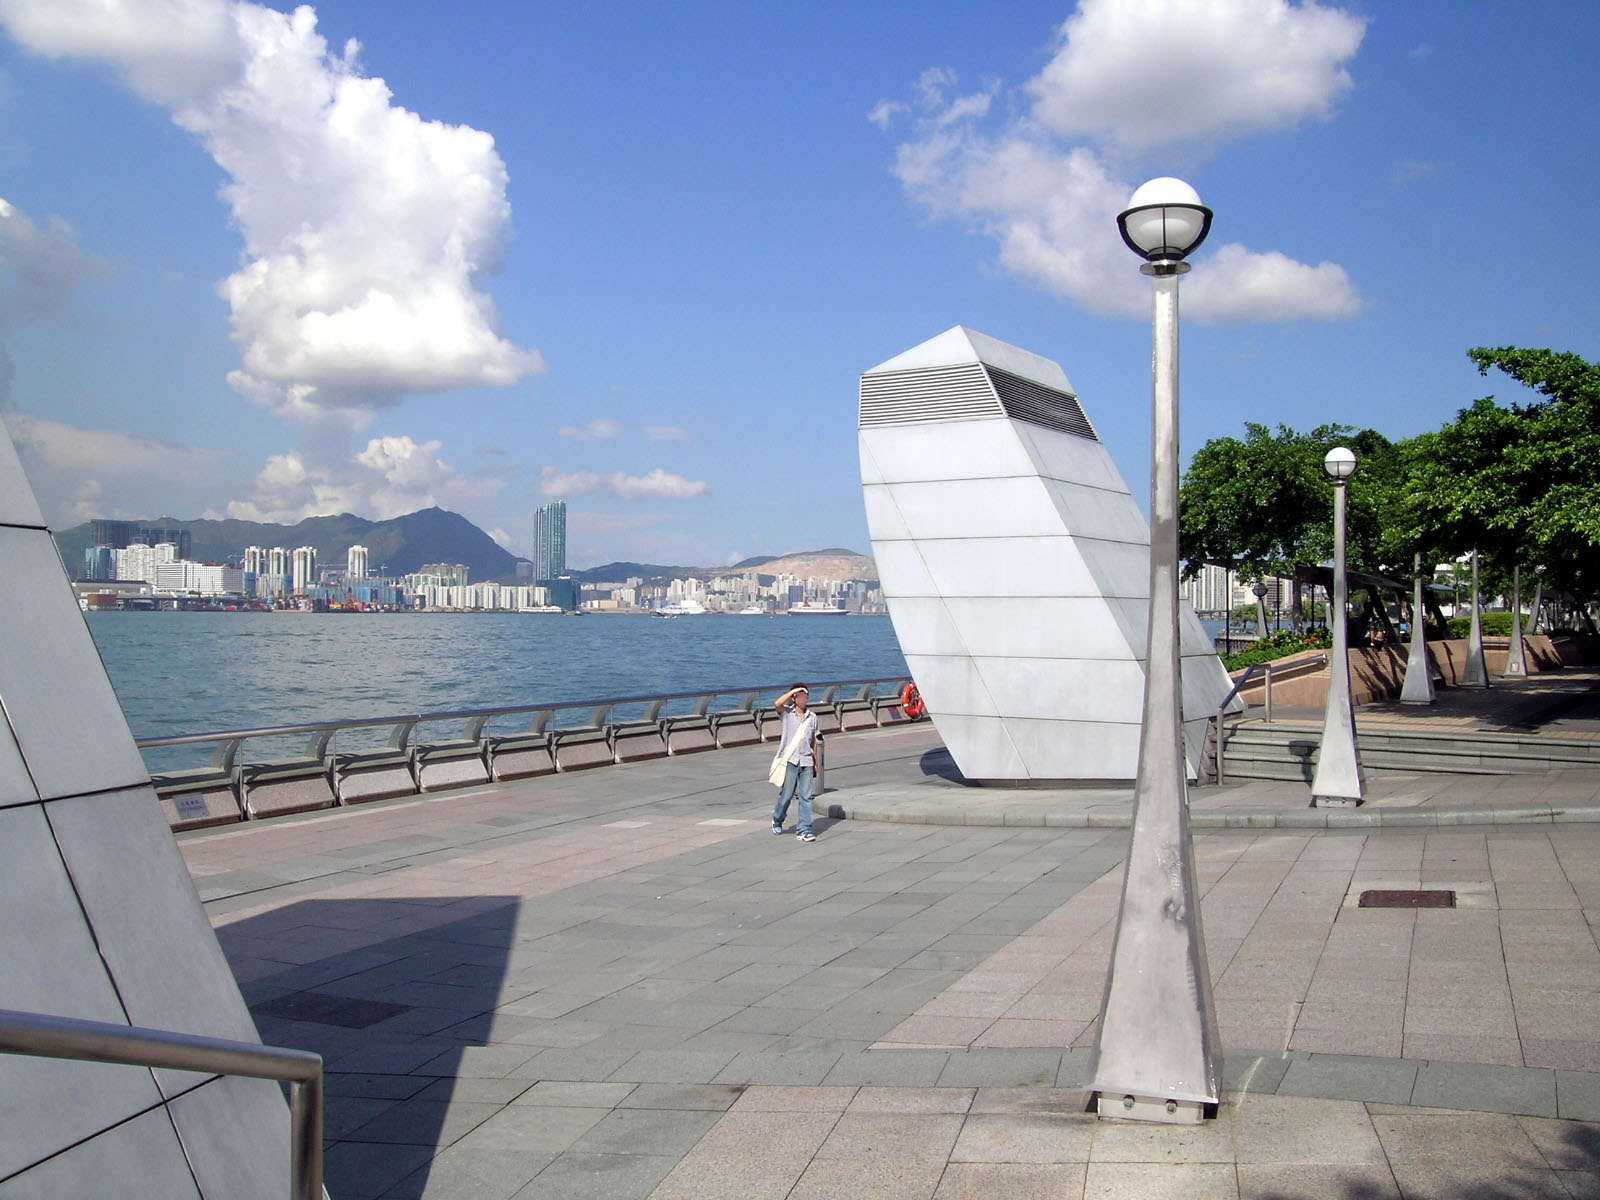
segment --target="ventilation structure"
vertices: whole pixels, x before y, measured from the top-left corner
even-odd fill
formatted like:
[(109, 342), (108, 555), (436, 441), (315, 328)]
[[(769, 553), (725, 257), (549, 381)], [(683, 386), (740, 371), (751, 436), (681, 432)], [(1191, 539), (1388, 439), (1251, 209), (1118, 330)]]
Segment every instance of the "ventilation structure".
[[(1059, 364), (959, 326), (867, 372), (861, 379), (859, 444), (865, 507), (880, 578), (900, 645), (941, 736), (963, 774), (974, 781), (1127, 781), (1136, 775), (1147, 648), (1149, 533), (1143, 516)], [(1191, 769), (1200, 761), (1206, 721), (1231, 685), (1200, 623), (1185, 607), (1182, 647), (1185, 731)]]

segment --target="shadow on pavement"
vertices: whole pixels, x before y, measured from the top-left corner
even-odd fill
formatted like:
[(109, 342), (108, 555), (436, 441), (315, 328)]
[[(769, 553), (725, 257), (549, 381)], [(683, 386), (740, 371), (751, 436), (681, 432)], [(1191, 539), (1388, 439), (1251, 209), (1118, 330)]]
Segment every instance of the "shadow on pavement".
[[(494, 1011), (505, 999), (503, 987), (521, 899), (507, 896), (446, 896), (393, 899), (304, 901), (220, 927), (217, 935), (234, 969), (249, 980), (241, 985), (264, 1042), (315, 1051), (324, 1057), (327, 1102), (325, 1128), (327, 1191), (339, 1200), (391, 1195), (422, 1195), (434, 1154), (461, 1135), (461, 1105), (451, 1106), (464, 1053), (488, 1042)], [(299, 962), (284, 960), (337, 946), (333, 953)]]

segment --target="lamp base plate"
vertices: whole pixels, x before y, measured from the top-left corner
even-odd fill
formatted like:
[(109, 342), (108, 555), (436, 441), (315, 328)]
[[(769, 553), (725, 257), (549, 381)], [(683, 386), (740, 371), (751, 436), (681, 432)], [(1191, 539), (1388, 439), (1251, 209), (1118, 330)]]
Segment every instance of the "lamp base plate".
[(1361, 806), (1363, 802), (1361, 797), (1313, 796), (1311, 806), (1323, 808), (1353, 808)]

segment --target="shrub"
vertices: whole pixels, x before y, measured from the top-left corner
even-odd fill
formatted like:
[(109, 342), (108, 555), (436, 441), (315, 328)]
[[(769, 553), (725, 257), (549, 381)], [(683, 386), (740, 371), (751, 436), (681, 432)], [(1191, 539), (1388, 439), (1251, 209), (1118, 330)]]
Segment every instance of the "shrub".
[[(1508, 612), (1482, 612), (1480, 616), (1482, 631), (1485, 637), (1510, 637), (1512, 630), (1512, 614)], [(1467, 639), (1470, 632), (1470, 617), (1454, 617), (1447, 622), (1452, 638)]]
[(1230, 672), (1242, 668), (1273, 661), (1310, 649), (1328, 649), (1331, 645), (1331, 633), (1326, 627), (1318, 627), (1299, 634), (1286, 630), (1271, 634), (1261, 639), (1250, 648), (1236, 654), (1223, 656), (1224, 667)]

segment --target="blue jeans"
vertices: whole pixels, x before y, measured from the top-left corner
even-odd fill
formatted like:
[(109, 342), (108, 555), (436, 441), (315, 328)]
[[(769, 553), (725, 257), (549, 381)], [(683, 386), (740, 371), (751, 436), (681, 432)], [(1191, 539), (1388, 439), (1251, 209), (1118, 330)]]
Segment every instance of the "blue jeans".
[(780, 787), (773, 815), (773, 824), (781, 826), (787, 814), (791, 800), (797, 795), (799, 800), (798, 829), (802, 833), (811, 830), (813, 817), (813, 783), (815, 771), (813, 766), (791, 763), (786, 766), (784, 782)]

